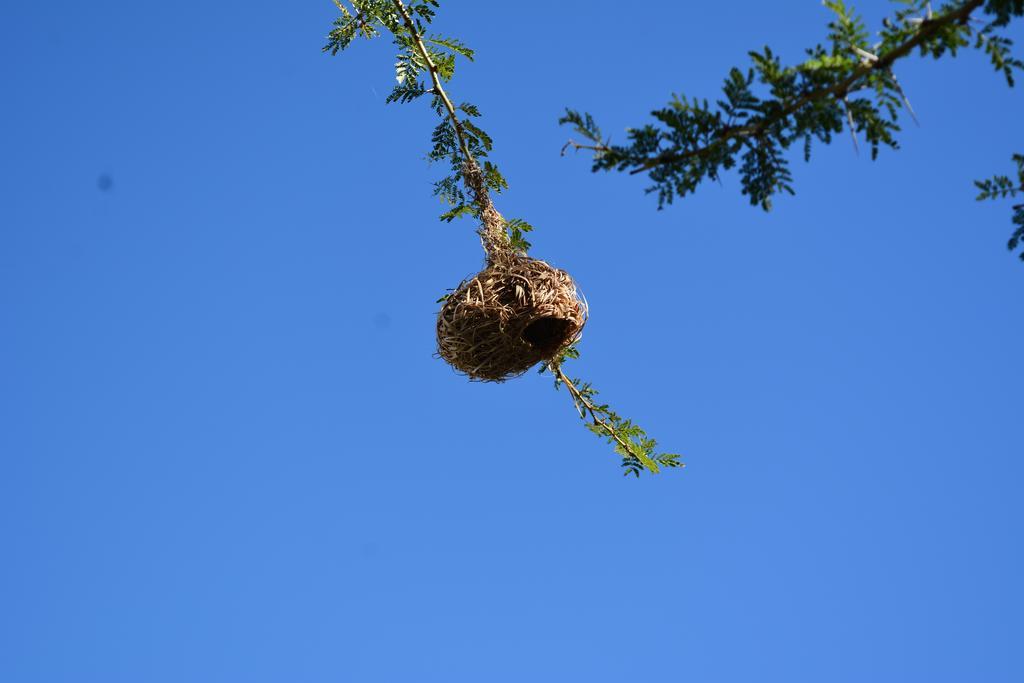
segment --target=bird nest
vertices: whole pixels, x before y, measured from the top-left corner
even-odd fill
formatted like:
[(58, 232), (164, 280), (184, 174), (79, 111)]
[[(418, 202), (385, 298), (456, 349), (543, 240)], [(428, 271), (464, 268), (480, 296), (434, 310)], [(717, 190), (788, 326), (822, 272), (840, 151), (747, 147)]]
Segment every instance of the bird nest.
[(455, 368), (475, 380), (500, 381), (522, 374), (536, 363), (554, 358), (579, 338), (587, 318), (587, 305), (569, 274), (546, 263), (520, 254), (506, 253), (505, 258), (492, 260), (484, 270), (464, 282), (446, 299), (437, 319), (438, 354)]

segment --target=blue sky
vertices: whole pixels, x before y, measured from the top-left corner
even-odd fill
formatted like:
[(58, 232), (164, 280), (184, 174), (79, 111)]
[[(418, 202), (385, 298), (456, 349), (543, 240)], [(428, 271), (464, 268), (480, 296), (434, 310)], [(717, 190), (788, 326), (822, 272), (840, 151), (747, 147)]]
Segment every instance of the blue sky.
[[(977, 53), (941, 63), (913, 58), (897, 71), (922, 122), (874, 164), (845, 138), (793, 167), (797, 193), (766, 214), (747, 205), (733, 176), (659, 213), (639, 177), (591, 175), (586, 157), (558, 157), (568, 132), (555, 124), (565, 105), (592, 111), (615, 140), (675, 92), (714, 97), (728, 68), (767, 42), (790, 61), (823, 37), (828, 14), (817, 2), (753, 3), (445, 3), (436, 26), (479, 50), (452, 85), (453, 96), (478, 103), (511, 187), (498, 208), (536, 224), (533, 253), (573, 272), (592, 306), (576, 372), (688, 463), (688, 469), (638, 481), (621, 478), (615, 456), (578, 424), (567, 396), (534, 373), (503, 385), (469, 384), (432, 356), (435, 299), (481, 265), (471, 223), (440, 224), (425, 157), (432, 120), (426, 106), (385, 106), (394, 54), (383, 40), (332, 59), (319, 51), (336, 11), (330, 2), (133, 3), (9, 3), (0, 24), (3, 124), (0, 137), (0, 679), (13, 683), (213, 681), (624, 681), (1018, 681), (1024, 679), (1020, 435), (1023, 265), (1008, 253), (1009, 204), (976, 204), (971, 180), (1010, 169), (1010, 153), (1023, 149), (1021, 89), (1009, 90)], [(890, 5), (874, 0), (857, 5), (876, 27)]]

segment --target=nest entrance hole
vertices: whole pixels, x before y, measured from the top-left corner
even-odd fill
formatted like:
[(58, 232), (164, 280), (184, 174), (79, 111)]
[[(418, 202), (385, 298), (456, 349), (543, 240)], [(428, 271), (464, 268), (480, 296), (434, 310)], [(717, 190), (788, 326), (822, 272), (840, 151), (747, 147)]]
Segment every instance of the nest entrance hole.
[(573, 322), (563, 318), (544, 316), (533, 321), (526, 326), (521, 335), (524, 340), (541, 353), (545, 355), (555, 352), (561, 348), (568, 339), (573, 328)]

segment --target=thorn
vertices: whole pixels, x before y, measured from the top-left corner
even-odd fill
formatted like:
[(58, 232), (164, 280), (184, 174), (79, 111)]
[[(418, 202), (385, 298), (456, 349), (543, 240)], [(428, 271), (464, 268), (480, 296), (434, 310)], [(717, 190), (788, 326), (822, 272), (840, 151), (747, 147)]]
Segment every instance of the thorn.
[(854, 45), (854, 50), (862, 59), (862, 64), (868, 65), (878, 61), (879, 57), (872, 53), (862, 49)]
[(856, 136), (855, 125), (851, 109), (850, 110), (848, 99), (844, 96), (843, 101), (845, 106), (847, 118), (855, 151), (855, 154), (859, 155), (859, 147)]
[(915, 112), (909, 100), (894, 74), (890, 70), (889, 75), (891, 76), (897, 91), (900, 95), (912, 119), (919, 128), (920, 124)]

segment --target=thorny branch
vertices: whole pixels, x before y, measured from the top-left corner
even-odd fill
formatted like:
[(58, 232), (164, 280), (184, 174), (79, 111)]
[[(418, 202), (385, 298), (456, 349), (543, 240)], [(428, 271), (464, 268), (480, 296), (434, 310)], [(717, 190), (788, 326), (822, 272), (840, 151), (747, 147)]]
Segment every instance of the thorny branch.
[(353, 16), (355, 21), (359, 23), (360, 27), (363, 31), (364, 35), (368, 37), (370, 33), (369, 27), (365, 19), (365, 13), (359, 9), (353, 14), (341, 0), (332, 0), (333, 2), (343, 14)]
[(392, 0), (419, 52), (430, 75), (433, 93), (441, 100), (455, 131), (464, 161), (463, 179), (479, 212), (482, 223), (480, 234), (489, 259), (495, 258), (499, 252), (509, 247), (509, 239), (504, 227), (504, 220), (493, 204), (479, 165), (473, 156), (466, 140), (463, 124), (456, 113), (456, 109), (441, 83), (439, 71), (423, 41), (421, 33), (401, 0)]
[[(948, 26), (967, 22), (972, 12), (984, 4), (984, 0), (969, 0), (958, 8), (940, 16), (927, 17), (921, 20), (913, 36), (883, 55), (866, 56), (847, 78), (834, 84), (809, 91), (791, 102), (776, 113), (750, 125), (735, 127), (723, 127), (718, 137), (705, 146), (685, 151), (669, 149), (641, 162), (633, 162), (637, 167), (629, 171), (631, 175), (638, 174), (662, 165), (669, 165), (702, 156), (733, 139), (758, 136), (807, 105), (829, 97), (844, 99), (848, 94), (864, 87), (859, 82), (874, 71), (889, 71), (895, 61), (906, 56)], [(605, 153), (613, 151), (607, 144), (588, 145), (569, 140), (562, 150), (563, 155), (567, 148)]]
[(398, 10), (408, 31), (415, 42), (416, 46), (428, 69), (432, 82), (433, 92), (440, 98), (446, 109), (454, 127), (459, 141), (459, 145), (464, 157), (468, 163), (475, 163), (465, 139), (462, 123), (457, 116), (455, 108), (442, 86), (440, 76), (436, 65), (433, 61), (412, 18), (401, 0), (393, 0), (393, 3)]
[[(653, 473), (660, 472), (658, 464), (652, 459), (635, 443), (623, 435), (607, 420), (601, 417), (607, 412), (588, 398), (563, 371), (559, 362), (553, 362), (547, 366), (555, 376), (556, 382), (564, 385), (570, 393), (577, 411), (583, 420), (587, 420), (588, 415), (593, 425), (599, 429), (601, 433), (615, 442), (620, 448), (625, 457), (633, 458)], [(682, 466), (681, 463), (675, 466)]]

